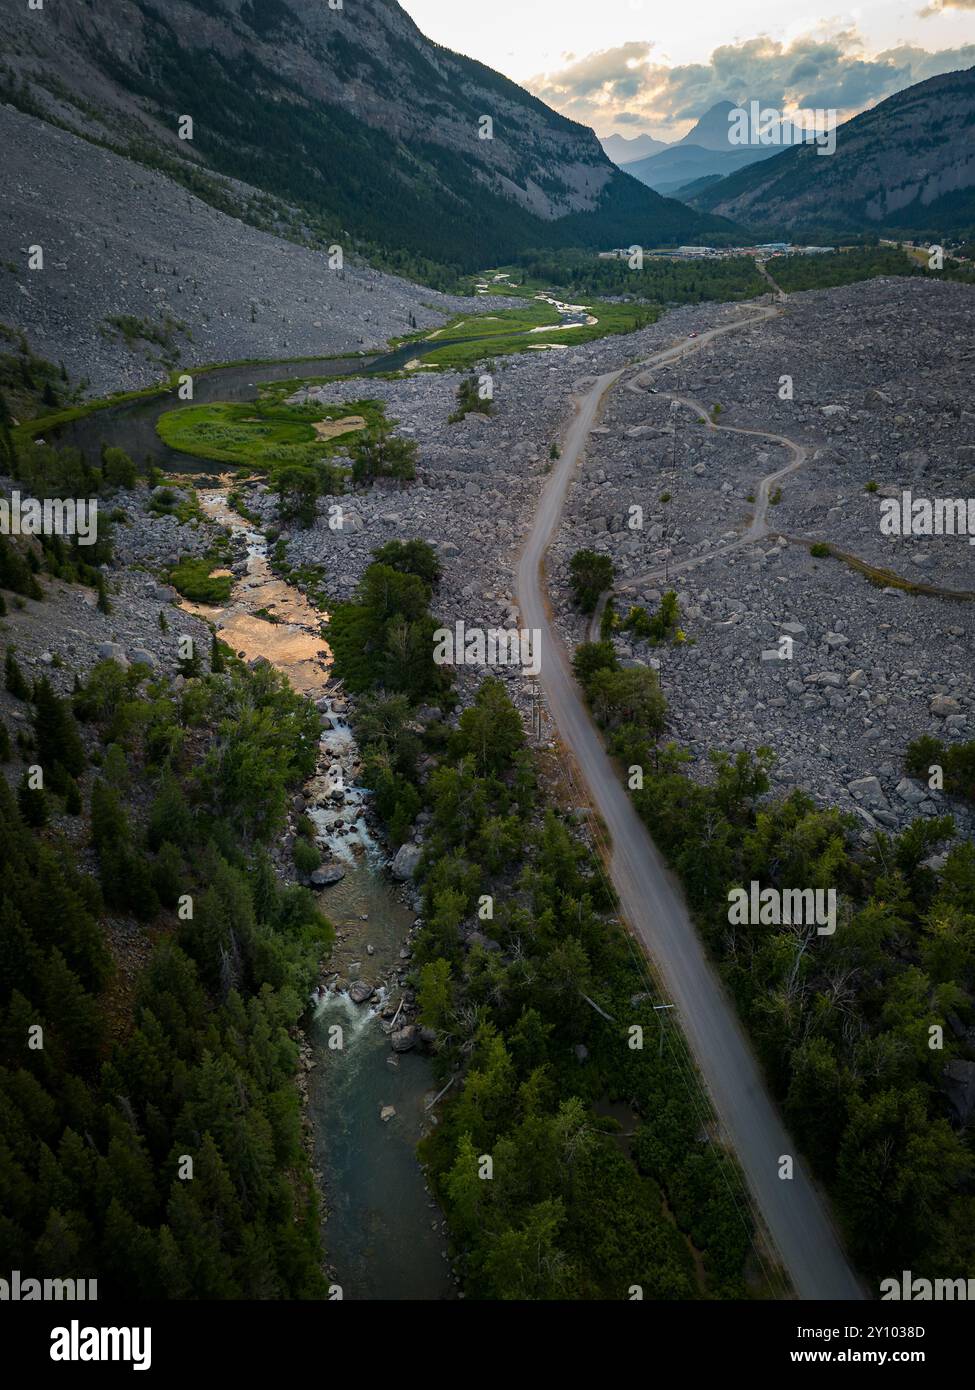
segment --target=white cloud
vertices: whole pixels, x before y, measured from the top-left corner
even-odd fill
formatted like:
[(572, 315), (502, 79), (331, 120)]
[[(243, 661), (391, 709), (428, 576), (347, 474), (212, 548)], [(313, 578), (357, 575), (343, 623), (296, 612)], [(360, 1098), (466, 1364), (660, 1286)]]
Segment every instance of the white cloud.
[[(630, 42), (577, 58), (553, 72), (539, 74), (524, 85), (561, 112), (608, 135), (615, 127), (639, 128), (666, 138), (680, 137), (697, 117), (718, 101), (744, 102), (755, 99), (780, 109), (835, 108), (841, 121), (910, 85), (943, 72), (975, 65), (975, 43), (934, 52), (906, 43), (869, 56), (855, 27), (830, 33), (814, 32), (783, 42), (764, 35), (715, 47), (708, 61), (673, 65), (658, 60), (652, 43)], [(967, 8), (975, 8), (975, 0), (941, 0)]]
[(918, 12), (921, 17), (927, 17), (950, 9), (969, 10), (975, 10), (975, 0), (932, 0), (932, 3)]

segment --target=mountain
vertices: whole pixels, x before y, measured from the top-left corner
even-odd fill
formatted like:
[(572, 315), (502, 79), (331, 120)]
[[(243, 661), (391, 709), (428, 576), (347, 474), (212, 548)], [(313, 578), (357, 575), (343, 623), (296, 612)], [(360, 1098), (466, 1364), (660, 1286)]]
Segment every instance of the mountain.
[(730, 148), (729, 133), (730, 128), (729, 113), (735, 109), (735, 103), (728, 101), (722, 101), (709, 108), (699, 119), (691, 130), (677, 143), (681, 145), (690, 145), (713, 151), (726, 151)]
[(675, 188), (672, 195), (682, 201), (689, 201), (722, 179), (720, 175), (704, 175), (687, 184)]
[(735, 173), (697, 194), (693, 205), (763, 228), (823, 240), (839, 234), (864, 231), (942, 235), (966, 233), (975, 226), (975, 67), (934, 77), (905, 89), (837, 128), (835, 154), (820, 154), (813, 145), (795, 147)]
[(744, 167), (769, 158), (778, 151), (774, 147), (760, 146), (729, 147), (720, 152), (689, 144), (680, 143), (669, 147), (662, 152), (626, 166), (625, 171), (662, 195), (675, 191), (687, 184), (708, 175), (715, 175), (722, 178)]
[[(775, 119), (775, 108), (766, 108), (764, 101), (750, 100), (740, 106), (728, 101), (719, 102), (708, 109), (691, 130), (678, 142), (676, 146), (692, 146), (716, 152), (741, 149), (743, 144), (763, 151), (766, 158), (781, 151), (782, 147), (802, 143), (806, 137), (801, 125), (795, 125), (789, 118)], [(740, 124), (748, 130), (748, 140), (744, 143), (731, 138), (733, 131), (738, 136)], [(732, 112), (740, 113), (733, 120)], [(769, 143), (774, 134), (775, 144)], [(772, 113), (763, 119), (766, 111)]]
[[(19, 0), (0, 0), (0, 98), (179, 178), (197, 191), (208, 189), (207, 171), (216, 171), (270, 196), (266, 216), (301, 229), (300, 209), (318, 230), (470, 271), (532, 246), (657, 244), (697, 238), (723, 222), (656, 196), (612, 165), (592, 131), (567, 119), (492, 69), (429, 42), (395, 0), (356, 0), (334, 10), (322, 0), (144, 0), (94, 0), (31, 11)], [(192, 139), (178, 138), (183, 116), (193, 117)]]
[(620, 166), (639, 160), (668, 148), (668, 142), (658, 140), (644, 133), (634, 137), (627, 137), (615, 133), (600, 140), (604, 151), (613, 163)]
[(748, 143), (733, 143), (730, 137), (739, 128), (729, 117), (737, 109), (731, 101), (723, 101), (711, 106), (682, 139), (647, 157), (625, 164), (624, 170), (663, 196), (686, 196), (685, 187), (702, 179), (728, 178), (741, 169), (768, 159), (781, 152), (783, 146), (800, 142), (803, 133), (786, 120), (777, 123), (777, 143), (763, 143), (760, 137), (765, 130), (759, 118), (753, 125), (751, 105), (745, 107)]
[[(73, 382), (87, 382), (94, 395), (149, 386), (175, 369), (217, 362), (330, 355), (383, 348), (389, 339), (443, 325), (444, 317), (465, 311), (472, 301), (382, 271), (356, 257), (346, 258), (341, 274), (331, 274), (322, 251), (228, 213), (195, 195), (166, 175), (0, 103), (0, 147), (4, 152), (3, 215), (0, 219), (0, 375), (18, 338), (7, 327), (23, 330), (34, 353), (49, 361), (63, 362)], [(23, 249), (31, 243), (44, 247), (45, 272), (30, 274)], [(222, 192), (235, 191), (227, 180)]]

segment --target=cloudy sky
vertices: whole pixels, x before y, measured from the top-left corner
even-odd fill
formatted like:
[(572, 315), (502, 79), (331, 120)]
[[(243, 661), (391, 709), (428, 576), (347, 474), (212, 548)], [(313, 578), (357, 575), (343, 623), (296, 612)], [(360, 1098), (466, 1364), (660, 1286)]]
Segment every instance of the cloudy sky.
[(404, 7), (429, 38), (496, 68), (527, 87), (561, 112), (594, 127), (599, 135), (647, 133), (662, 138), (679, 138), (702, 112), (718, 100), (758, 100), (781, 109), (835, 108), (843, 120), (906, 86), (942, 72), (975, 65), (975, 0), (867, 0), (849, 9), (791, 6), (760, 0), (685, 0), (681, 5), (657, 0), (400, 0)]

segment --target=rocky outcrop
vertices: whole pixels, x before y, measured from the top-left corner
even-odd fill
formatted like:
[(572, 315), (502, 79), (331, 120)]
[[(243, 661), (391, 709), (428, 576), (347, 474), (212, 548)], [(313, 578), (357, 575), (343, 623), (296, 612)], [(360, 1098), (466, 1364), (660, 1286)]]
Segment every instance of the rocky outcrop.
[(423, 852), (423, 846), (412, 842), (407, 842), (400, 847), (391, 864), (391, 872), (394, 878), (400, 881), (404, 881), (415, 877), (416, 871)]
[(334, 885), (341, 881), (345, 877), (346, 869), (341, 864), (333, 862), (314, 870), (310, 875), (311, 886), (315, 888), (321, 888)]
[(411, 1024), (399, 1029), (391, 1034), (390, 1040), (393, 1051), (400, 1053), (409, 1051), (415, 1046), (419, 1038), (419, 1030), (416, 1025)]

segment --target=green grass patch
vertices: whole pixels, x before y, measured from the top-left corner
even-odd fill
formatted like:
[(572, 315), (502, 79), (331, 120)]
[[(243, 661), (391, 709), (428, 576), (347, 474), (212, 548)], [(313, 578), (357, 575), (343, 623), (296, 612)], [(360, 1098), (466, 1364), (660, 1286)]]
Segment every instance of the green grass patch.
[(441, 328), (420, 336), (420, 341), (448, 341), (475, 337), (482, 338), (495, 337), (548, 325), (557, 325), (560, 321), (560, 315), (553, 305), (540, 300), (526, 299), (524, 307), (499, 309), (494, 314), (472, 314), (458, 315)]
[[(975, 601), (975, 591), (955, 590), (907, 579), (883, 567), (871, 565), (866, 561), (825, 542), (816, 542), (808, 547), (810, 555), (816, 558), (835, 558), (866, 578), (876, 587), (897, 589), (913, 595), (939, 597), (951, 600), (966, 602)], [(794, 542), (805, 544), (801, 539), (789, 537)]]
[(248, 507), (241, 492), (235, 489), (228, 494), (227, 500), (230, 507), (253, 526), (260, 526), (262, 518)]
[(221, 560), (211, 557), (185, 558), (168, 572), (168, 580), (182, 596), (192, 602), (215, 606), (226, 604), (230, 599), (232, 584), (232, 576), (213, 576), (212, 571), (220, 566)]
[[(560, 328), (561, 315), (550, 305), (533, 301), (531, 308), (500, 311), (495, 322), (483, 320), (479, 331), (474, 333), (475, 323), (471, 318), (452, 325), (436, 339), (444, 346), (422, 356), (424, 366), (457, 369), (468, 368), (485, 358), (534, 350), (545, 345), (575, 346), (608, 336), (634, 332), (655, 322), (663, 311), (658, 306), (643, 304), (617, 304), (594, 300), (586, 305), (590, 314), (598, 320), (597, 324)], [(475, 338), (472, 342), (452, 341), (465, 338)], [(539, 327), (539, 332), (527, 331)]]
[(382, 403), (366, 399), (338, 405), (307, 404), (293, 407), (284, 404), (284, 396), (293, 392), (301, 383), (273, 383), (258, 402), (216, 403), (183, 407), (161, 415), (156, 425), (159, 436), (172, 449), (201, 459), (248, 468), (263, 475), (289, 466), (315, 466), (355, 440), (362, 430), (349, 432), (329, 441), (317, 438), (314, 423), (361, 415), (368, 426), (380, 423), (384, 416)]

